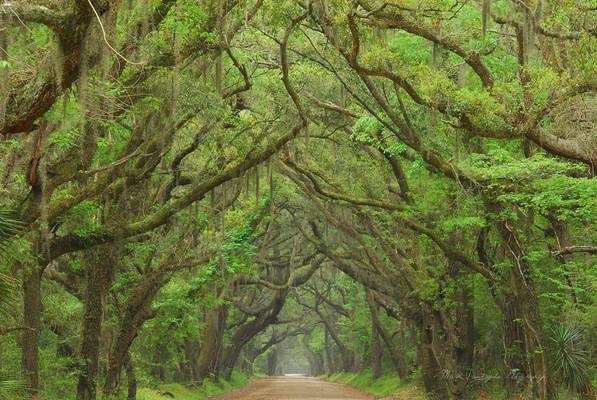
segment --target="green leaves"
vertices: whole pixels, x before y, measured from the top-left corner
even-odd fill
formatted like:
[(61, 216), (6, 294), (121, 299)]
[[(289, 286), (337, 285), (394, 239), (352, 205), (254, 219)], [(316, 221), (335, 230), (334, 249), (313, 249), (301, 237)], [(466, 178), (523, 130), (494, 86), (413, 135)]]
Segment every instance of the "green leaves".
[(589, 354), (584, 348), (583, 336), (581, 330), (562, 325), (558, 325), (552, 329), (550, 339), (553, 349), (553, 359), (555, 368), (557, 372), (562, 378), (567, 387), (571, 390), (578, 393), (586, 393), (590, 388), (589, 370), (590, 366)]
[(482, 227), (486, 225), (485, 219), (475, 216), (464, 216), (462, 217), (457, 217), (445, 219), (442, 223), (443, 229), (448, 232), (452, 231), (454, 228), (459, 227), (463, 228), (470, 227)]
[[(0, 260), (6, 256), (5, 252), (9, 251), (9, 244), (12, 238), (23, 229), (23, 224), (17, 218), (14, 212), (11, 210), (0, 208)], [(0, 273), (0, 316), (3, 317), (7, 316), (18, 300), (18, 281), (10, 276)]]
[(11, 380), (0, 380), (0, 400), (10, 400), (25, 399), (27, 395), (25, 385), (23, 381)]
[(379, 142), (377, 138), (376, 139), (376, 134), (382, 131), (384, 127), (376, 118), (368, 116), (363, 116), (358, 119), (354, 124), (352, 128), (352, 132), (351, 139), (360, 142), (377, 145), (375, 146), (379, 148)]
[(573, 220), (591, 223), (597, 222), (597, 183), (595, 179), (570, 177), (562, 175), (556, 175), (546, 178), (533, 180), (526, 192), (500, 195), (499, 199), (503, 201), (514, 202), (530, 209), (534, 209), (544, 215), (553, 215), (560, 220)]
[(211, 43), (216, 40), (216, 34), (202, 28), (208, 19), (208, 16), (203, 6), (193, 1), (186, 0), (177, 2), (175, 10), (169, 14), (162, 24), (161, 29), (162, 39), (165, 39), (164, 45), (171, 41), (177, 41), (184, 46), (200, 41)]
[(56, 145), (61, 149), (67, 149), (75, 145), (77, 137), (79, 137), (80, 133), (79, 130), (73, 129), (69, 129), (65, 130), (59, 130), (53, 133), (48, 139), (48, 143)]
[(98, 213), (102, 208), (99, 203), (94, 200), (86, 200), (72, 208), (64, 219), (60, 230), (62, 232), (70, 232), (81, 238), (91, 238), (101, 225)]

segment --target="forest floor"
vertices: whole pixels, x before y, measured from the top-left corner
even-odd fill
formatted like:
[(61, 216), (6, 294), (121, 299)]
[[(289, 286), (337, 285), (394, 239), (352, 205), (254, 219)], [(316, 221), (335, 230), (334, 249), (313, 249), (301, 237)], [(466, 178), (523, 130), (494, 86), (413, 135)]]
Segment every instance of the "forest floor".
[(376, 397), (365, 394), (349, 386), (341, 384), (323, 381), (319, 379), (300, 376), (285, 376), (261, 379), (253, 382), (241, 389), (232, 392), (224, 396), (213, 398), (213, 400), (306, 400), (310, 399), (325, 400), (372, 400)]

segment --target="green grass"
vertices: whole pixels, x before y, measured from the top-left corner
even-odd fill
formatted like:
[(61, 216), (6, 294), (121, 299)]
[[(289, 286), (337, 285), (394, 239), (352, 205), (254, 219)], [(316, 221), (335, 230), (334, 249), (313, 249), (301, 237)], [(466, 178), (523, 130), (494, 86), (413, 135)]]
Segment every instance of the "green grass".
[(137, 395), (137, 400), (172, 400), (172, 397), (161, 394), (167, 392), (171, 393), (176, 400), (204, 400), (211, 396), (216, 396), (224, 394), (229, 391), (243, 386), (249, 382), (250, 378), (238, 372), (233, 372), (230, 380), (222, 380), (218, 383), (209, 380), (204, 381), (201, 387), (189, 387), (179, 384), (164, 384), (155, 389), (145, 388), (139, 389)]
[(404, 400), (421, 400), (425, 399), (423, 391), (411, 383), (402, 383), (396, 373), (386, 373), (377, 379), (374, 379), (370, 368), (358, 373), (348, 373), (344, 372), (335, 374), (322, 378), (328, 381), (346, 384), (373, 395), (381, 397), (395, 395)]

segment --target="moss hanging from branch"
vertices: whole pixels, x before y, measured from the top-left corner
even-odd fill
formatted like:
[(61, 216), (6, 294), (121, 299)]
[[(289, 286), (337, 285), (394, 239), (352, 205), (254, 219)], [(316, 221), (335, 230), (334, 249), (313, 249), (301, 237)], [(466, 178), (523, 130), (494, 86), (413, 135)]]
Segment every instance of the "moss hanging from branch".
[(491, 14), (492, 4), (492, 0), (483, 0), (482, 11), (482, 30), (483, 40), (485, 40), (486, 35)]

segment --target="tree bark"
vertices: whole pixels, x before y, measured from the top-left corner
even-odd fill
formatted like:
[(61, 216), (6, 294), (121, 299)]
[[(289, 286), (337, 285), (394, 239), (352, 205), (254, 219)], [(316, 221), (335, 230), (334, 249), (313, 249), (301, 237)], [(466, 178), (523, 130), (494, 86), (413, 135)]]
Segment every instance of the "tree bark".
[(315, 310), (324, 324), (326, 328), (326, 330), (330, 335), (334, 342), (337, 346), (340, 354), (342, 367), (342, 371), (348, 372), (354, 370), (354, 354), (342, 341), (332, 322), (320, 311), (317, 309)]
[(329, 333), (326, 326), (324, 329), (324, 340), (325, 362), (325, 372), (328, 376), (336, 372), (335, 364), (331, 355), (331, 344), (329, 338)]
[(36, 400), (40, 398), (39, 393), (39, 340), (41, 325), (41, 276), (44, 269), (37, 265), (32, 265), (23, 273), (23, 295), (24, 317), (24, 328), (21, 340), (22, 354), (22, 364), (26, 385), (31, 399)]
[(85, 253), (83, 257), (87, 276), (87, 289), (85, 297), (85, 309), (80, 357), (82, 363), (77, 386), (77, 400), (95, 400), (97, 396), (97, 381), (99, 369), (99, 357), (100, 349), (101, 327), (104, 315), (105, 297), (112, 283), (115, 270), (113, 247), (101, 247)]
[(422, 374), (425, 391), (431, 400), (448, 400), (449, 396), (442, 370), (436, 359), (432, 348), (434, 336), (433, 327), (424, 318), (420, 327), (418, 348), (417, 355)]
[(200, 380), (210, 377), (216, 380), (219, 379), (220, 366), (222, 361), (223, 348), (224, 344), (223, 342), (227, 312), (227, 305), (217, 305), (207, 314), (207, 326), (203, 337), (202, 344), (197, 367), (197, 373)]
[(127, 400), (136, 400), (137, 388), (137, 383), (136, 376), (134, 368), (130, 354), (128, 354), (127, 359), (126, 366), (127, 382), (128, 386), (127, 391)]
[(372, 295), (368, 294), (367, 299), (372, 317), (372, 321), (385, 344), (393, 364), (402, 382), (406, 382), (409, 380), (408, 367), (406, 358), (404, 330), (402, 321), (400, 321), (400, 348), (397, 347), (392, 337), (383, 327), (379, 318), (378, 308)]
[(274, 376), (277, 374), (278, 354), (278, 350), (275, 346), (267, 355), (267, 370), (266, 372), (268, 376)]
[(118, 389), (120, 381), (120, 374), (128, 356), (129, 349), (141, 328), (146, 321), (153, 316), (150, 308), (153, 300), (168, 279), (166, 270), (158, 268), (148, 273), (141, 280), (131, 291), (119, 321), (113, 341), (109, 351), (108, 364), (104, 384), (104, 392), (105, 396), (110, 396), (116, 393)]
[(535, 397), (542, 400), (553, 400), (556, 396), (551, 376), (551, 372), (546, 359), (546, 337), (539, 305), (539, 301), (530, 267), (526, 258), (526, 250), (522, 245), (510, 220), (498, 223), (498, 230), (512, 260), (512, 266), (507, 272), (507, 280), (508, 284), (503, 292), (503, 300), (501, 305), (504, 316), (504, 340), (506, 347), (505, 361), (506, 365), (506, 387), (510, 396), (514, 396), (523, 391), (528, 384)]
[(200, 350), (200, 344), (198, 341), (187, 338), (184, 344), (186, 360), (190, 371), (191, 380), (199, 381), (198, 358)]
[(259, 333), (266, 329), (269, 325), (275, 322), (279, 313), (284, 305), (288, 290), (286, 289), (277, 292), (269, 310), (264, 313), (253, 320), (242, 325), (235, 333), (232, 337), (231, 346), (225, 349), (222, 364), (222, 371), (226, 379), (229, 379), (243, 347)]
[(308, 336), (304, 335), (302, 341), (306, 351), (309, 364), (310, 375), (316, 377), (321, 375), (325, 373), (324, 363), (324, 359), (322, 354), (314, 351), (309, 345), (309, 340)]
[[(443, 333), (442, 338), (434, 341), (436, 355), (441, 353), (443, 360), (443, 367), (446, 372), (445, 376), (448, 388), (453, 398), (458, 399), (469, 399), (472, 394), (470, 378), (473, 372), (474, 342), (474, 313), (470, 290), (467, 286), (466, 276), (458, 265), (458, 261), (448, 258), (448, 272), (451, 284), (455, 286), (453, 297), (456, 306), (454, 311), (434, 314), (437, 330)], [(459, 232), (454, 232), (451, 240), (455, 247), (458, 242)]]
[(382, 350), (380, 340), (380, 335), (375, 323), (372, 318), (371, 327), (371, 365), (373, 378), (376, 379), (380, 377), (382, 373)]

